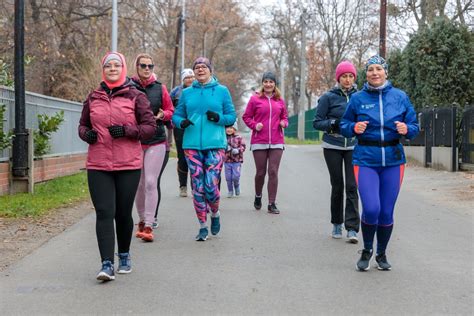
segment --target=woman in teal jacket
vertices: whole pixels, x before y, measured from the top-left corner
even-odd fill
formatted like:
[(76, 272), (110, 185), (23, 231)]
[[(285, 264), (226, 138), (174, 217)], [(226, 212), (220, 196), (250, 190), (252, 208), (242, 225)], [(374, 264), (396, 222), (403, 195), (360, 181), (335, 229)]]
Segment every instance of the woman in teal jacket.
[(227, 144), (225, 126), (232, 125), (236, 119), (236, 115), (229, 90), (218, 82), (216, 78), (212, 76), (212, 65), (206, 57), (200, 57), (195, 60), (193, 67), (196, 79), (190, 87), (183, 90), (177, 107), (172, 118), (173, 123), (184, 130), (183, 147), (190, 172), (193, 191), (194, 206), (200, 225), (200, 229), (196, 241), (206, 241), (208, 234), (207, 215), (209, 209), (211, 213), (211, 233), (216, 236), (220, 230), (220, 215), (219, 208), (220, 194), (218, 186)]
[(402, 145), (399, 140), (403, 136), (409, 139), (413, 138), (420, 132), (414, 109), (406, 93), (392, 86), (387, 79), (387, 64), (383, 58), (376, 55), (368, 59), (366, 66), (367, 82), (362, 90), (351, 97), (340, 125), (342, 135), (346, 137), (356, 136), (358, 141), (353, 154), (354, 175), (356, 179), (363, 208), (361, 219), (361, 226), (364, 244), (360, 259), (357, 263), (357, 270), (366, 271), (370, 268), (370, 261), (373, 256), (373, 243), (375, 235), (377, 236), (377, 250), (375, 258), (379, 270), (390, 270), (391, 266), (388, 261), (385, 252), (390, 239), (393, 227), (393, 217), (394, 209), (403, 178), (406, 160)]

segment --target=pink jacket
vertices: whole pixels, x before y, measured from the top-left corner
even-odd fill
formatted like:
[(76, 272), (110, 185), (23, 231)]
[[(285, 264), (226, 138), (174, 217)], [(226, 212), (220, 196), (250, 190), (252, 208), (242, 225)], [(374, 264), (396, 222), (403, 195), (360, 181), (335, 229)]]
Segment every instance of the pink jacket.
[[(155, 119), (151, 110), (149, 102), (145, 94), (139, 91), (134, 86), (126, 85), (109, 95), (101, 87), (90, 94), (84, 104), (79, 125), (79, 135), (81, 139), (85, 140), (85, 133), (91, 129), (97, 130), (98, 135), (98, 139), (96, 143), (89, 145), (86, 166), (87, 169), (110, 171), (141, 169), (143, 162), (142, 151), (140, 140), (148, 139), (154, 135), (156, 127)], [(114, 125), (125, 126), (125, 137), (113, 139), (109, 132), (108, 127)]]
[[(247, 105), (245, 112), (242, 117), (243, 120), (248, 127), (252, 129), (251, 144), (284, 144), (284, 134), (283, 129), (280, 125), (280, 122), (284, 122), (284, 127), (288, 127), (288, 115), (285, 103), (284, 103), (283, 99), (276, 100), (274, 97), (270, 98), (264, 95), (262, 96), (255, 94), (250, 99)], [(255, 130), (257, 123), (263, 123), (263, 128), (259, 131)]]

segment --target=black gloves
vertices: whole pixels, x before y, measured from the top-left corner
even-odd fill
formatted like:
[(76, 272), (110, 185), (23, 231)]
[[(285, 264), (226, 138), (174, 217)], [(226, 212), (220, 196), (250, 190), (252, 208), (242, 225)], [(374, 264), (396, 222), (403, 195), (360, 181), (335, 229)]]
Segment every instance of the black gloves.
[(114, 138), (124, 137), (125, 135), (125, 130), (124, 126), (109, 126), (108, 128), (110, 135)]
[(214, 122), (218, 122), (220, 118), (219, 114), (215, 112), (207, 110), (209, 111), (206, 112), (207, 118), (208, 120)]
[(182, 120), (180, 124), (180, 127), (183, 129), (187, 128), (190, 125), (194, 125), (194, 123), (188, 119), (187, 118), (183, 120)]
[(88, 144), (92, 144), (96, 143), (98, 138), (96, 130), (90, 129), (92, 130), (88, 130), (85, 134), (85, 140)]
[(333, 133), (339, 133), (340, 131), (340, 119), (332, 119), (330, 122), (330, 132)]

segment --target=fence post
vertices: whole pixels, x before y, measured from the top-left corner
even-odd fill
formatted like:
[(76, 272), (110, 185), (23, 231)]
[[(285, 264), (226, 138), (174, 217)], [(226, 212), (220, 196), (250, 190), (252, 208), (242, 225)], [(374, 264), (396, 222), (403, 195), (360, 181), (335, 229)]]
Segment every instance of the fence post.
[(452, 167), (451, 165), (452, 172), (456, 172), (458, 169), (458, 164), (457, 143), (456, 134), (457, 128), (456, 124), (457, 120), (457, 109), (455, 105), (452, 106), (451, 117), (451, 122), (452, 126), (451, 131), (451, 135), (452, 155)]
[(34, 133), (33, 129), (28, 129), (28, 193), (33, 194), (34, 192), (34, 162)]
[(297, 127), (298, 125), (297, 132), (297, 138), (300, 140), (304, 140), (305, 138), (305, 114), (304, 110), (300, 110), (298, 113), (298, 122)]

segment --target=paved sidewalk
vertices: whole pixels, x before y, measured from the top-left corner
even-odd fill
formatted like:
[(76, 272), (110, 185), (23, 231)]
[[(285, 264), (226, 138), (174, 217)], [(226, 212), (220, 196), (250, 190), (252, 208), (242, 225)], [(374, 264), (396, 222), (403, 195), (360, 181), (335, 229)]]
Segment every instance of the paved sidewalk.
[[(96, 216), (92, 214), (0, 274), (0, 315), (119, 314), (197, 315), (210, 314), (262, 315), (275, 314), (332, 314), (336, 315), (371, 314), (450, 314), (473, 315), (473, 203), (468, 191), (473, 180), (464, 180), (458, 175), (419, 168), (408, 168), (396, 208), (394, 233), (387, 254), (393, 266), (392, 272), (383, 272), (372, 269), (366, 273), (356, 272), (355, 266), (361, 246), (330, 238), (329, 207), (329, 178), (320, 146), (290, 146), (284, 153), (280, 173), (278, 204), (282, 214), (275, 215), (253, 210), (253, 160), (250, 153), (246, 154), (242, 178), (242, 197), (227, 199), (224, 182), (222, 193), (222, 230), (220, 235), (199, 243), (193, 240), (199, 228), (190, 198), (178, 198), (177, 191), (176, 160), (170, 160), (162, 180), (162, 205), (159, 217), (160, 223), (155, 243), (144, 243), (134, 238), (131, 250), (134, 271), (128, 275), (116, 275), (115, 281), (102, 284), (94, 279), (100, 264), (94, 226)], [(458, 195), (455, 186), (467, 192)]]

